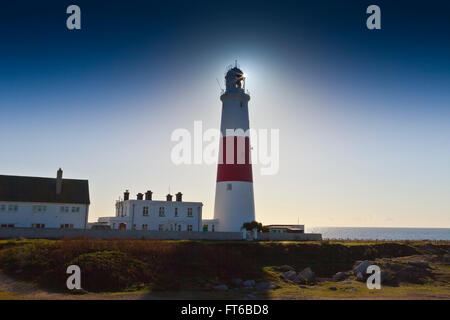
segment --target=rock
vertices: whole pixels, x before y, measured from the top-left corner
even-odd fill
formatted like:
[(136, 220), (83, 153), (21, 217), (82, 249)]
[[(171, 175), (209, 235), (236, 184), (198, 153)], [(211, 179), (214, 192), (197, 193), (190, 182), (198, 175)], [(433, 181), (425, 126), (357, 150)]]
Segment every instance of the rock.
[(361, 282), (365, 282), (365, 277), (360, 271), (356, 276), (356, 280)]
[(331, 286), (333, 287), (329, 287), (330, 290), (335, 291), (337, 290), (337, 287)]
[(292, 281), (296, 278), (296, 274), (297, 275), (295, 271), (291, 270), (292, 271), (287, 271), (282, 274), (282, 276), (285, 280), (289, 280)]
[(337, 282), (340, 281), (346, 280), (349, 276), (349, 274), (345, 272), (338, 272), (333, 276), (332, 280)]
[(367, 270), (367, 268), (371, 265), (370, 261), (366, 260), (364, 260), (356, 266), (353, 270), (354, 274), (357, 275), (360, 273), (364, 275), (366, 274)]
[(431, 276), (431, 274), (427, 269), (423, 269), (415, 267), (410, 265), (406, 265), (401, 268), (398, 272), (394, 273), (396, 279), (400, 282), (404, 282), (420, 284), (424, 283), (425, 279), (427, 276)]
[(277, 286), (273, 283), (272, 283), (264, 281), (265, 282), (260, 282), (256, 283), (255, 288), (257, 289), (264, 290), (273, 289)]
[(387, 271), (381, 271), (380, 275), (381, 283), (381, 284), (386, 285), (398, 285), (394, 275), (391, 272)]
[(247, 297), (249, 299), (256, 299), (256, 296), (253, 294), (248, 294)]
[(313, 271), (308, 267), (298, 273), (294, 280), (294, 282), (304, 284), (309, 284), (313, 283), (315, 279), (315, 275)]
[(235, 286), (239, 286), (237, 287), (243, 286), (243, 282), (244, 282), (242, 279), (238, 278), (234, 278), (233, 280), (232, 278), (232, 284)]
[(450, 262), (450, 254), (444, 254), (442, 257), (442, 261), (445, 262)]
[(243, 286), (247, 288), (251, 288), (255, 286), (255, 281), (253, 280), (247, 280), (243, 282)]
[(221, 285), (213, 286), (213, 289), (219, 291), (226, 291), (228, 290), (228, 286), (224, 284)]
[(350, 290), (355, 292), (356, 290), (357, 292), (357, 288), (353, 287), (351, 287)]
[(295, 271), (295, 269), (291, 266), (287, 265), (283, 265), (279, 267), (279, 270), (283, 272), (291, 271)]

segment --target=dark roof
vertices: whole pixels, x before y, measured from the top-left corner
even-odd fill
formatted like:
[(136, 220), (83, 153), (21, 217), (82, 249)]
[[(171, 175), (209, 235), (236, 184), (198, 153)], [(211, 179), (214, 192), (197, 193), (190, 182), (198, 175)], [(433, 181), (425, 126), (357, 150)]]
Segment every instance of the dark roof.
[(60, 194), (56, 194), (56, 178), (25, 177), (19, 176), (12, 176), (0, 175), (0, 201), (29, 202), (63, 203), (78, 204), (90, 204), (89, 193), (88, 180), (62, 179), (62, 190)]

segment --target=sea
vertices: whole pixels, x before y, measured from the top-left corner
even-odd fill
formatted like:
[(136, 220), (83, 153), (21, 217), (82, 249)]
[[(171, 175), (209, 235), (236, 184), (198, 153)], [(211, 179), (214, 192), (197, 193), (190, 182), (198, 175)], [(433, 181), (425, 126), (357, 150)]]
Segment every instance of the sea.
[(321, 233), (323, 239), (362, 240), (450, 240), (450, 228), (382, 228), (360, 227), (305, 227), (305, 232), (310, 233)]

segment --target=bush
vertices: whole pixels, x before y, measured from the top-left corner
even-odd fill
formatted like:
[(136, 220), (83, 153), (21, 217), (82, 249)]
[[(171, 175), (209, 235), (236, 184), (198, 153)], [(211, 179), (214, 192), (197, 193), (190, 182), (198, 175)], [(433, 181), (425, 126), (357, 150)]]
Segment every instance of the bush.
[(90, 291), (107, 290), (105, 291), (116, 290), (122, 290), (139, 283), (151, 281), (150, 273), (146, 264), (141, 261), (130, 257), (125, 253), (118, 251), (101, 251), (97, 252), (82, 254), (68, 263), (65, 267), (66, 268), (70, 265), (77, 265), (80, 267), (82, 276), (81, 281), (82, 288)]

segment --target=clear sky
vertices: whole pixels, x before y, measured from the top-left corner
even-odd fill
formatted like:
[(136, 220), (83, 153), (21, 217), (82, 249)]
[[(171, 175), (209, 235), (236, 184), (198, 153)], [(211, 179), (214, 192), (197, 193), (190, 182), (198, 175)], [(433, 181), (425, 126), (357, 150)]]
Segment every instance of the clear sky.
[[(174, 165), (170, 160), (171, 132), (179, 127), (193, 130), (193, 121), (202, 120), (204, 128), (219, 128), (221, 105), (216, 77), (222, 82), (226, 66), (237, 60), (247, 77), (247, 88), (250, 92), (250, 123), (253, 128), (280, 128), (280, 172), (272, 176), (261, 176), (257, 167), (253, 170), (257, 221), (268, 223), (303, 223), (309, 226), (450, 227), (450, 5), (448, 1), (302, 1), (282, 2), (242, 1), (238, 2), (192, 1), (74, 1), (70, 0), (1, 4), (0, 12), (0, 174), (39, 176), (56, 176), (56, 170), (62, 166), (66, 178), (89, 179), (91, 202), (90, 220), (114, 214), (114, 202), (126, 188), (133, 194), (151, 189), (159, 200), (169, 193), (183, 192), (185, 200), (204, 202), (204, 218), (213, 216), (216, 167), (207, 165)], [(65, 27), (67, 5), (81, 6), (82, 30), (69, 32)], [(381, 8), (382, 30), (370, 31), (365, 26), (367, 5), (378, 4)]]

